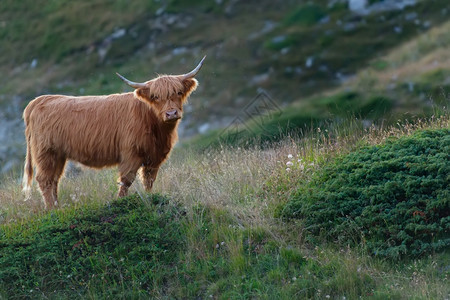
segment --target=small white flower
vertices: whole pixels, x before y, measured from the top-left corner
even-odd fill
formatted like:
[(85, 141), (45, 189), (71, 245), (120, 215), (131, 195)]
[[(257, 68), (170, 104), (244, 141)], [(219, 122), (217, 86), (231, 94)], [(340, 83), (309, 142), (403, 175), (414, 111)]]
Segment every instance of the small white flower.
[(293, 157), (292, 153), (291, 155), (290, 153), (288, 156), (289, 159), (292, 159)]
[(289, 166), (293, 166), (293, 163), (290, 161), (289, 160), (286, 164), (286, 166), (291, 167)]
[(300, 163), (301, 161), (302, 163), (302, 159), (301, 159), (296, 160)]
[(292, 279), (292, 281), (296, 281), (298, 279), (294, 276)]
[(330, 298), (330, 295), (328, 295), (324, 296), (328, 299)]
[(290, 168), (286, 168), (287, 173), (288, 172), (292, 170)]

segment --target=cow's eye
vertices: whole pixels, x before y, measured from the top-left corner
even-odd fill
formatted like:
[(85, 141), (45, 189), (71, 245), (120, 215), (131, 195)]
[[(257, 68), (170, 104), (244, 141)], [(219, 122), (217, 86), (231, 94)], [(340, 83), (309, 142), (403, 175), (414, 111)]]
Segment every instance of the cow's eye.
[(183, 94), (180, 90), (178, 93), (179, 96), (183, 95)]

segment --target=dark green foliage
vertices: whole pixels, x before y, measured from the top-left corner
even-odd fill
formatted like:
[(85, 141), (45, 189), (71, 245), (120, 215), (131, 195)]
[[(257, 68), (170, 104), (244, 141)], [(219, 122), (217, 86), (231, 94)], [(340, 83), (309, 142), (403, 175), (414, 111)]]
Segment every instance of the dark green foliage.
[(412, 92), (417, 95), (426, 95), (433, 103), (445, 106), (448, 105), (450, 98), (450, 86), (447, 80), (450, 76), (450, 71), (445, 69), (440, 69), (427, 73), (423, 74), (418, 80), (408, 83), (404, 83), (401, 87), (411, 93)]
[(353, 91), (349, 91), (330, 96), (317, 98), (312, 100), (313, 103), (306, 114), (301, 108), (291, 107), (281, 111), (274, 111), (266, 115), (255, 117), (237, 124), (232, 124), (224, 130), (211, 132), (191, 141), (191, 146), (201, 149), (205, 149), (216, 148), (221, 145), (234, 146), (263, 146), (284, 139), (287, 135), (294, 136), (300, 135), (328, 122), (334, 118), (349, 119), (356, 117), (375, 121), (391, 112), (393, 107), (393, 100), (382, 96), (376, 96), (368, 97)]
[(135, 196), (119, 200), (99, 209), (83, 210), (78, 217), (62, 222), (52, 214), (45, 218), (35, 233), (23, 239), (19, 233), (12, 238), (5, 238), (3, 232), (0, 232), (0, 292), (14, 291), (12, 295), (19, 298), (39, 293), (54, 297), (85, 296), (88, 291), (110, 296), (119, 295), (126, 297), (137, 289), (142, 296), (159, 288), (174, 272), (172, 266), (176, 260), (176, 252), (183, 244), (179, 211), (168, 204), (167, 199), (154, 194), (147, 201)]
[(392, 110), (394, 102), (390, 99), (386, 97), (382, 96), (375, 96), (370, 98), (367, 102), (362, 105), (359, 112), (360, 116), (369, 119), (376, 120), (385, 116)]
[(390, 258), (415, 257), (441, 250), (450, 247), (450, 129), (420, 131), (411, 136), (389, 141), (382, 145), (366, 147), (342, 157), (314, 176), (309, 184), (301, 186), (283, 211), (284, 216), (290, 218), (303, 218), (310, 233), (324, 236), (330, 240), (346, 244), (365, 243), (372, 254)]
[(314, 4), (309, 3), (300, 7), (296, 9), (285, 18), (284, 24), (288, 26), (295, 24), (309, 26), (316, 24), (320, 19), (324, 17), (326, 12), (324, 8), (320, 5)]
[(242, 147), (265, 146), (269, 146), (274, 142), (280, 141), (289, 135), (295, 136), (308, 131), (322, 123), (325, 119), (318, 116), (309, 115), (305, 114), (298, 110), (292, 109), (288, 111), (283, 111), (280, 115), (258, 116), (237, 126), (232, 125), (221, 131), (213, 131), (192, 140), (190, 145), (196, 149), (205, 150), (215, 149), (221, 146), (237, 146)]
[(346, 118), (356, 117), (361, 118), (376, 120), (381, 117), (387, 115), (387, 113), (391, 112), (393, 105), (393, 101), (387, 97), (381, 96), (375, 96), (368, 98), (354, 91), (350, 91), (348, 92), (342, 93), (318, 99), (315, 105), (318, 109), (326, 111), (335, 116), (340, 116)]

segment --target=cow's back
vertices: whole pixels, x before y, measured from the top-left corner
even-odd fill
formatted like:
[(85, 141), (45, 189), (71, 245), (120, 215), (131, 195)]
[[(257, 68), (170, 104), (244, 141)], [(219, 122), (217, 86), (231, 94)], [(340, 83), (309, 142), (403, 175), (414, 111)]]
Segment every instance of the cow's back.
[(38, 97), (29, 104), (24, 112), (24, 117), (35, 151), (51, 151), (67, 159), (71, 159), (92, 167), (101, 167), (113, 165), (119, 163), (121, 154), (124, 150), (122, 144), (127, 127), (133, 126), (134, 119), (133, 112), (133, 105), (137, 100), (133, 98), (132, 93), (103, 96), (90, 96), (78, 97), (58, 95), (46, 95)]

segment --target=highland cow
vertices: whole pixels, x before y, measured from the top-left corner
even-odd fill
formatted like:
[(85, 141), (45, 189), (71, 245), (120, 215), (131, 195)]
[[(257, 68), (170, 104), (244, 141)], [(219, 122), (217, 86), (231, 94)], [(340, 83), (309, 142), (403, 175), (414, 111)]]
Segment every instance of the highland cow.
[(58, 184), (67, 160), (72, 160), (93, 168), (100, 168), (118, 165), (119, 177), (119, 197), (126, 196), (129, 188), (133, 182), (138, 171), (146, 191), (151, 190), (161, 164), (166, 160), (178, 138), (177, 128), (183, 113), (183, 105), (192, 92), (197, 88), (198, 82), (194, 77), (202, 66), (205, 56), (195, 69), (185, 75), (163, 75), (143, 83), (133, 82), (116, 73), (125, 83), (134, 88), (134, 92), (99, 96), (83, 96), (47, 95), (39, 96), (29, 103), (23, 114), (27, 147), (23, 181), (23, 189), (29, 199), (33, 175), (33, 165), (36, 170), (36, 177), (46, 208), (52, 208), (57, 205)]

